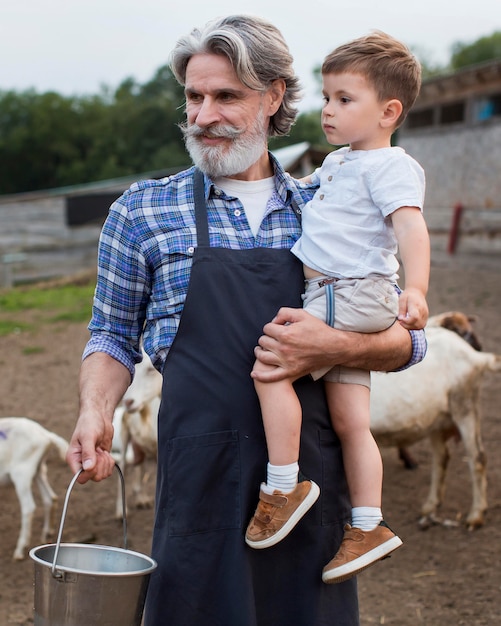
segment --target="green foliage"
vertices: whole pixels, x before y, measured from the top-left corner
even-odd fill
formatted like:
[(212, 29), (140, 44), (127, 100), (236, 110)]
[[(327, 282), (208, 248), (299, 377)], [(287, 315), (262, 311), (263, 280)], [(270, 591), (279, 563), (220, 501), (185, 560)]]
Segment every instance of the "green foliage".
[(442, 74), (446, 73), (450, 68), (442, 66), (434, 61), (432, 56), (429, 51), (419, 46), (412, 46), (411, 49), (413, 53), (419, 61), (421, 66), (423, 80)]
[(501, 59), (501, 31), (497, 31), (492, 34), (481, 38), (472, 43), (457, 42), (452, 46), (451, 67), (455, 70), (471, 65), (476, 64), (495, 59)]
[(105, 88), (100, 95), (81, 97), (65, 97), (52, 92), (39, 94), (33, 90), (17, 93), (12, 91), (0, 92), (0, 194), (14, 193), (77, 184), (176, 166), (189, 162), (178, 125), (184, 115), (181, 107), (184, 98), (183, 91), (166, 65), (158, 70), (152, 80), (140, 86), (132, 79), (125, 79), (113, 94)]
[(290, 133), (287, 137), (278, 137), (270, 140), (270, 148), (275, 149), (306, 141), (315, 146), (329, 146), (326, 140), (321, 125), (321, 112), (319, 110), (300, 114)]

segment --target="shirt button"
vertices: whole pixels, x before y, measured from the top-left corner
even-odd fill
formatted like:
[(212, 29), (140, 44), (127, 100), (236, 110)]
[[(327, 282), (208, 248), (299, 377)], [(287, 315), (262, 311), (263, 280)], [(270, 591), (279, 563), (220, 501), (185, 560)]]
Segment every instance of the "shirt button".
[(234, 215), (237, 217), (239, 217), (241, 214), (241, 210), (237, 209), (234, 211)]
[(325, 194), (321, 194), (319, 197), (320, 200), (323, 200), (325, 196), (323, 195)]
[(215, 195), (217, 196), (221, 196), (222, 192), (220, 189), (215, 189)]
[(328, 178), (328, 181), (331, 182), (333, 178), (331, 174)]
[(194, 246), (190, 246), (188, 249), (188, 254), (194, 254), (195, 249)]

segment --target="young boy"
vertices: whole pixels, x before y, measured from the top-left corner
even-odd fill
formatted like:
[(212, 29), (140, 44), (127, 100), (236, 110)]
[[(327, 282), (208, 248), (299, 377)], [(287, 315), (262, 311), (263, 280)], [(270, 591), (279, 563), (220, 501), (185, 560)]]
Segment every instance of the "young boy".
[[(381, 32), (375, 32), (339, 47), (326, 57), (322, 67), (324, 104), (321, 125), (330, 144), (343, 147), (329, 154), (321, 167), (305, 181), (320, 185), (314, 197), (303, 209), (303, 233), (291, 251), (304, 263), (305, 283), (304, 306), (307, 311), (338, 329), (362, 332), (376, 332), (387, 328), (397, 320), (407, 329), (423, 329), (428, 317), (426, 298), (429, 275), (429, 237), (422, 215), (425, 182), (422, 167), (398, 147), (391, 147), (391, 136), (404, 120), (419, 92), (421, 76), (420, 64), (403, 44)], [(370, 430), (370, 372), (342, 367), (333, 367), (311, 374), (315, 379), (323, 377), (333, 426), (341, 442), (352, 508), (352, 522), (345, 527), (344, 538), (336, 555), (324, 568), (322, 577), (325, 583), (336, 583), (353, 576), (402, 545), (402, 541), (384, 523), (381, 508), (383, 470), (381, 456)], [(301, 408), (293, 387), (293, 379), (266, 383), (255, 381), (261, 406), (269, 456), (267, 482), (261, 486), (259, 503), (246, 531), (246, 542), (253, 548), (265, 548), (276, 544), (286, 536), (320, 496), (318, 486), (311, 480), (298, 481)], [(397, 286), (397, 244), (405, 273), (405, 288), (401, 293)], [(253, 370), (267, 368), (257, 361)]]

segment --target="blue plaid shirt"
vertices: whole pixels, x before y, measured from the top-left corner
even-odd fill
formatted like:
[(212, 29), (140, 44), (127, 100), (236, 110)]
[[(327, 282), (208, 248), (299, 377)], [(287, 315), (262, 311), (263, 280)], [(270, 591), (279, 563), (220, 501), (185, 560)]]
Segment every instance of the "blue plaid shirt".
[[(160, 371), (177, 331), (188, 287), (193, 254), (197, 244), (194, 205), (193, 168), (164, 179), (141, 181), (132, 185), (111, 207), (100, 237), (98, 256), (98, 278), (94, 299), (92, 319), (89, 325), (91, 337), (84, 351), (83, 358), (94, 352), (107, 353), (127, 367), (133, 377), (135, 364), (142, 359), (138, 341), (143, 332), (144, 348)], [(210, 246), (238, 249), (261, 247), (290, 249), (300, 235), (300, 224), (291, 206), (292, 197), (301, 208), (312, 197), (315, 187), (299, 184), (285, 172), (270, 154), (274, 164), (276, 188), (268, 203), (259, 231), (255, 238), (248, 224), (242, 204), (237, 198), (227, 196), (205, 177), (205, 192), (208, 215)], [(412, 331), (413, 353), (406, 368), (420, 361), (426, 352), (426, 339), (423, 331)]]

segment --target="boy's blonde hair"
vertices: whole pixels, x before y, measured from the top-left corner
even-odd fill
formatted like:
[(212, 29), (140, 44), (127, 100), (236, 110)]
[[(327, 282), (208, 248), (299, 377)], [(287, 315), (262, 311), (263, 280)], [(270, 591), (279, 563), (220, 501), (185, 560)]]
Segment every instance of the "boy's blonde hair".
[(356, 39), (339, 46), (325, 58), (321, 70), (323, 75), (350, 72), (362, 75), (376, 91), (379, 101), (397, 99), (402, 103), (403, 109), (396, 126), (400, 126), (406, 118), (407, 114), (418, 96), (421, 84), (421, 67), (419, 62), (406, 45), (381, 31), (374, 31), (370, 34)]

